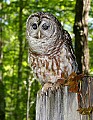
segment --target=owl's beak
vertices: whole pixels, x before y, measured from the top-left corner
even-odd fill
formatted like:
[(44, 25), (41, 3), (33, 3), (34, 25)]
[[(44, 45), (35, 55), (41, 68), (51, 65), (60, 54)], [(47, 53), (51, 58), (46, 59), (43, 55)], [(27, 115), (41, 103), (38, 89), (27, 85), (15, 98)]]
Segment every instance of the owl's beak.
[(38, 39), (40, 39), (41, 35), (40, 29), (38, 32)]

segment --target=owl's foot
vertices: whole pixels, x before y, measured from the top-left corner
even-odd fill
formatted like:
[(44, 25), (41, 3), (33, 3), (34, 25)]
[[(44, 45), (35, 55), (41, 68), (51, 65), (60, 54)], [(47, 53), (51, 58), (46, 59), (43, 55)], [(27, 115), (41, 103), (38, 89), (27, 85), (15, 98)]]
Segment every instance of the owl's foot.
[(42, 88), (41, 93), (42, 94), (46, 93), (46, 95), (49, 90), (54, 91), (55, 87), (54, 89), (54, 84), (50, 82), (47, 83), (46, 82)]
[(56, 81), (53, 86), (54, 86), (55, 90), (60, 89), (64, 84), (64, 80), (63, 79), (59, 79), (58, 81), (57, 79), (57, 83)]
[(45, 83), (43, 87), (42, 88), (41, 93), (42, 95), (45, 94), (47, 95), (48, 91), (52, 91), (52, 92), (56, 91), (56, 90), (61, 88), (63, 86), (64, 82), (61, 78), (60, 80), (56, 80), (58, 81), (54, 83), (49, 82)]

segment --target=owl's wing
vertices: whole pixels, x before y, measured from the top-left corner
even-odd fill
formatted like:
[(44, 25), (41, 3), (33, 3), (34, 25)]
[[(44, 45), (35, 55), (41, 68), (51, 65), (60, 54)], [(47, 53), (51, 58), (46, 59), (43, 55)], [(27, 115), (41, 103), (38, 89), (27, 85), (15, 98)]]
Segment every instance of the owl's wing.
[(72, 41), (69, 33), (65, 30), (63, 30), (63, 35), (64, 43), (66, 47), (70, 53), (73, 60), (75, 60), (76, 59), (74, 51), (72, 44)]
[(69, 33), (65, 30), (63, 30), (63, 35), (64, 43), (68, 52), (70, 53), (70, 57), (72, 60), (76, 70), (74, 70), (78, 73), (79, 72), (78, 69), (78, 65), (76, 61), (76, 57), (75, 54), (72, 44), (72, 40)]

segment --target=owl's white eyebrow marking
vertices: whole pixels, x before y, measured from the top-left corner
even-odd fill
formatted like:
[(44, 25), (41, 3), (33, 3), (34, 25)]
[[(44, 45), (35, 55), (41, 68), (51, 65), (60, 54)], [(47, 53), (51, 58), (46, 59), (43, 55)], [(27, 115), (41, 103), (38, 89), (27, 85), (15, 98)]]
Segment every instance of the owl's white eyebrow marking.
[(52, 19), (46, 16), (42, 16), (42, 18), (43, 18)]

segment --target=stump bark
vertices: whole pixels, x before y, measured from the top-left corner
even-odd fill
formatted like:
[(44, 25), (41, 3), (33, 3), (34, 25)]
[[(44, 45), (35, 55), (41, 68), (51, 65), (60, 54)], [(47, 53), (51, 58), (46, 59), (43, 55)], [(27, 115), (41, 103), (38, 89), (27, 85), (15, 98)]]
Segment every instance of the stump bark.
[[(78, 101), (77, 93), (69, 92), (68, 87), (69, 86), (62, 87), (59, 89), (58, 89), (55, 91), (48, 90), (46, 94), (41, 95), (41, 92), (39, 92), (37, 93), (36, 110), (36, 120), (92, 120), (93, 118), (93, 77), (84, 77), (82, 80), (82, 85), (81, 90), (82, 94), (81, 99), (82, 100)], [(81, 111), (76, 111), (80, 108), (78, 107), (81, 106), (81, 108), (85, 108), (92, 107), (92, 111), (87, 111), (90, 112), (89, 114), (85, 113), (86, 114), (80, 113), (82, 114), (78, 113)]]
[(50, 91), (46, 92), (48, 93), (46, 94), (41, 95), (40, 93), (40, 91), (37, 95), (36, 112), (36, 120), (80, 120), (80, 116), (78, 110), (77, 112), (78, 106), (77, 95), (76, 93), (72, 93), (68, 92), (68, 87), (66, 86), (64, 87), (59, 89), (55, 91), (48, 90)]

